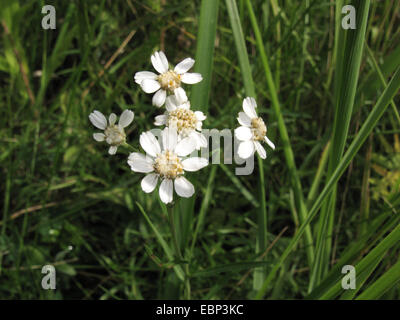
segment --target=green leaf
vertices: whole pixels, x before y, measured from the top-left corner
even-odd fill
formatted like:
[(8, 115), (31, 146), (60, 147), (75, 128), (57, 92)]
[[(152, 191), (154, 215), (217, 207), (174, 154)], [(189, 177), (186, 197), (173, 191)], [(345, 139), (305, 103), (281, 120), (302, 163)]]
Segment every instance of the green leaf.
[(199, 23), (199, 30), (197, 38), (197, 43), (196, 58), (195, 71), (202, 74), (203, 80), (192, 89), (191, 102), (195, 109), (200, 109), (205, 112), (207, 112), (209, 103), (209, 98), (211, 85), (213, 62), (215, 40), (217, 27), (218, 13), (219, 0), (202, 0), (201, 5)]

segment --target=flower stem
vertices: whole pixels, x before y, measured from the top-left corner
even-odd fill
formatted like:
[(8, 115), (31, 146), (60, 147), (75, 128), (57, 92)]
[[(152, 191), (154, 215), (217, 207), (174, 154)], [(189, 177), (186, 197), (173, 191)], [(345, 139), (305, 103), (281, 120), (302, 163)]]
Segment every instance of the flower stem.
[(125, 141), (122, 145), (122, 146), (127, 148), (135, 152), (139, 152), (139, 150), (126, 142)]
[[(184, 260), (183, 256), (181, 252), (177, 238), (176, 232), (176, 228), (174, 220), (174, 208), (171, 204), (171, 206), (167, 206), (169, 218), (170, 227), (173, 240), (173, 243), (175, 250), (176, 255), (181, 262)], [(185, 279), (185, 299), (190, 300), (191, 294), (191, 290), (189, 274), (189, 267), (188, 263), (185, 263), (184, 267)]]
[[(265, 188), (264, 177), (263, 162), (262, 158), (257, 154), (258, 163), (259, 171), (259, 206), (257, 214), (257, 219), (258, 229), (256, 245), (256, 254), (262, 254), (266, 250), (267, 238), (267, 214), (265, 196)], [(253, 288), (256, 290), (260, 289), (262, 284), (264, 281), (266, 274), (265, 268), (261, 267), (255, 269), (254, 272)]]

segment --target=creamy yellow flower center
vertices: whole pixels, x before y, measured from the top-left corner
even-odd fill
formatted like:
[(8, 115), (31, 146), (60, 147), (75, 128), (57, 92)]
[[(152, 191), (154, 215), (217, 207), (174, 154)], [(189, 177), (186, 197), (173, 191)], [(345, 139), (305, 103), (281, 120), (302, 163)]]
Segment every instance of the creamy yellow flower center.
[(172, 93), (174, 89), (179, 88), (181, 83), (181, 75), (177, 74), (175, 71), (171, 70), (159, 75), (157, 79), (160, 84), (162, 89), (171, 91)]
[(194, 112), (189, 109), (179, 108), (178, 108), (168, 113), (168, 126), (177, 128), (178, 133), (180, 133), (187, 130), (192, 131), (190, 130), (195, 130), (196, 128), (197, 119)]
[(153, 166), (156, 173), (158, 173), (162, 178), (173, 179), (180, 175), (184, 173), (182, 164), (180, 160), (176, 154), (168, 150), (166, 150), (159, 154), (156, 159)]
[(251, 128), (253, 135), (253, 139), (258, 141), (260, 140), (264, 140), (267, 132), (267, 130), (266, 126), (264, 122), (261, 118), (253, 118), (251, 121)]
[(113, 146), (117, 146), (122, 144), (125, 142), (126, 136), (124, 130), (118, 126), (114, 125), (110, 125), (105, 129), (104, 134), (105, 134), (107, 143), (108, 143)]

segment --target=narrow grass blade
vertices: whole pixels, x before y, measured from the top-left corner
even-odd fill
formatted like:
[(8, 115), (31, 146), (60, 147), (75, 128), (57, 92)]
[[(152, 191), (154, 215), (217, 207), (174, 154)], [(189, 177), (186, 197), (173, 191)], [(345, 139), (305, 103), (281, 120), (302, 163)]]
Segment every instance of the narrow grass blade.
[[(400, 241), (400, 225), (396, 225), (398, 226), (388, 235), (366, 256), (358, 263), (355, 266), (357, 274), (362, 275), (362, 284), (366, 280), (368, 276), (372, 273), (375, 268), (372, 266), (376, 266), (382, 259), (387, 251), (394, 245)], [(334, 298), (337, 292), (341, 292), (342, 288), (339, 280), (333, 287), (320, 297), (320, 299), (330, 299)], [(358, 291), (360, 288), (358, 286)], [(351, 298), (351, 296), (348, 297)]]
[(224, 272), (237, 272), (243, 270), (255, 268), (260, 266), (264, 267), (270, 263), (258, 261), (252, 261), (250, 262), (245, 262), (233, 263), (215, 267), (197, 272), (193, 274), (192, 273), (192, 277), (208, 276), (218, 274)]
[(227, 175), (231, 180), (232, 182), (238, 189), (249, 202), (255, 207), (259, 207), (259, 203), (258, 202), (254, 197), (252, 193), (241, 183), (238, 177), (233, 174), (225, 164), (221, 163), (220, 166)]
[[(334, 170), (337, 166), (343, 154), (347, 138), (356, 92), (367, 24), (370, 0), (356, 0), (354, 4), (357, 13), (356, 20), (358, 24), (356, 29), (351, 29), (345, 30), (341, 27), (338, 31), (344, 34), (341, 38), (345, 38), (344, 47), (340, 52), (337, 62), (337, 68), (338, 72), (335, 75), (335, 114), (332, 138), (332, 144), (330, 150), (327, 179), (329, 178)], [(336, 202), (336, 186), (334, 186), (332, 194), (323, 205), (317, 236), (315, 259), (311, 272), (309, 287), (309, 293), (315, 287), (326, 273), (328, 269), (331, 247), (331, 240)]]
[(237, 8), (236, 1), (234, 0), (226, 0), (226, 4), (232, 30), (240, 67), (244, 84), (246, 95), (252, 97), (256, 97), (254, 84), (247, 52), (246, 47), (245, 40), (241, 25), (240, 19)]
[(209, 96), (211, 85), (214, 50), (214, 46), (217, 26), (219, 0), (202, 0), (201, 4), (199, 24), (199, 30), (197, 38), (197, 43), (196, 58), (195, 71), (201, 73), (204, 79), (200, 83), (193, 87), (191, 94), (191, 100), (192, 104), (195, 108), (200, 109), (205, 112), (207, 112), (209, 103)]
[(380, 298), (385, 292), (396, 285), (400, 280), (400, 259), (396, 264), (377, 280), (361, 294), (355, 299), (360, 300), (372, 300)]
[[(366, 43), (366, 49), (372, 65), (379, 78), (380, 82), (383, 87), (387, 87), (387, 82), (376, 60), (372, 51)], [(397, 123), (393, 120), (395, 119), (390, 118), (393, 124), (395, 129), (399, 127), (400, 125), (400, 116), (398, 112), (398, 109), (394, 101), (392, 99), (391, 103), (392, 109), (394, 114), (397, 121)]]

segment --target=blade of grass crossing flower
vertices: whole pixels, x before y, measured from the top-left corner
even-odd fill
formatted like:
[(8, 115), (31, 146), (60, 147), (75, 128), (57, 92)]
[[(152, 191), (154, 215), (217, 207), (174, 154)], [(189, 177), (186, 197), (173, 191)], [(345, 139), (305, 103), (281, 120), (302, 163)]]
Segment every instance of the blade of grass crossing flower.
[[(329, 178), (342, 157), (347, 139), (356, 92), (367, 24), (370, 0), (355, 0), (354, 4), (357, 13), (356, 20), (358, 24), (356, 29), (351, 29), (345, 30), (341, 27), (338, 31), (346, 35), (341, 38), (346, 38), (344, 48), (338, 56), (337, 65), (338, 72), (335, 75), (335, 115), (334, 122), (327, 177)], [(331, 240), (336, 202), (336, 186), (334, 186), (331, 194), (323, 205), (318, 228), (315, 260), (311, 272), (309, 287), (309, 293), (319, 283), (328, 270), (331, 248)]]
[[(304, 197), (300, 180), (295, 163), (294, 157), (285, 123), (282, 114), (279, 101), (272, 74), (269, 65), (262, 38), (250, 0), (246, 0), (246, 3), (256, 40), (257, 45), (261, 58), (267, 81), (268, 88), (270, 93), (272, 105), (274, 112), (278, 122), (278, 127), (283, 147), (287, 165), (290, 173), (292, 187), (294, 192), (296, 208), (298, 210), (301, 223), (305, 221), (307, 217), (307, 210), (305, 204)], [(310, 267), (314, 258), (312, 234), (310, 227), (306, 226), (306, 250), (308, 261)]]
[(256, 98), (255, 91), (254, 82), (252, 76), (251, 69), (248, 57), (243, 31), (241, 25), (240, 19), (237, 8), (236, 1), (234, 0), (226, 0), (226, 4), (230, 21), (239, 62), (240, 68), (242, 75), (246, 95), (252, 97)]
[(284, 251), (277, 262), (269, 273), (262, 287), (257, 294), (256, 299), (262, 299), (264, 296), (268, 288), (270, 283), (275, 276), (277, 272), (290, 253), (300, 240), (305, 231), (307, 226), (317, 214), (319, 209), (326, 198), (331, 192), (333, 187), (344, 173), (348, 166), (372, 131), (390, 103), (400, 88), (400, 68), (398, 68), (387, 87), (376, 104), (348, 149), (324, 187), (309, 212), (307, 219), (302, 224), (288, 246)]
[[(240, 18), (238, 13), (236, 1), (234, 0), (226, 0), (227, 7), (238, 56), (240, 68), (245, 88), (245, 95), (256, 98), (254, 84), (247, 52), (244, 35), (242, 30)], [(265, 251), (267, 240), (267, 227), (266, 223), (267, 219), (267, 215), (265, 201), (265, 193), (264, 180), (263, 161), (258, 158), (258, 162), (261, 186), (259, 191), (260, 203), (257, 213), (258, 228), (256, 244), (256, 253), (258, 254)], [(253, 289), (259, 290), (265, 278), (265, 274), (266, 270), (262, 268), (258, 268), (254, 270), (253, 285)]]
[(199, 23), (199, 30), (197, 38), (196, 60), (195, 71), (202, 74), (203, 79), (200, 83), (193, 87), (191, 94), (191, 102), (193, 106), (204, 112), (207, 112), (209, 103), (209, 96), (211, 85), (214, 48), (217, 25), (219, 0), (202, 0), (201, 5)]

